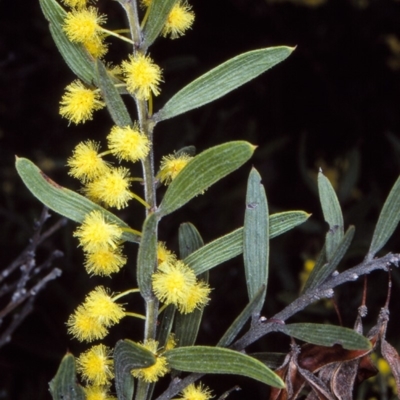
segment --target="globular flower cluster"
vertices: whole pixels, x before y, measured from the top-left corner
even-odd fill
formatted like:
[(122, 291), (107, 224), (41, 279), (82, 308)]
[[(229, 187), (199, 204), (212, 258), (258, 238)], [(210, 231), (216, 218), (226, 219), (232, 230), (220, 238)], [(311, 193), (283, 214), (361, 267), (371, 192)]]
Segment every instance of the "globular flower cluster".
[(153, 365), (146, 368), (140, 368), (131, 370), (131, 374), (135, 377), (149, 383), (155, 382), (161, 377), (170, 371), (167, 360), (158, 349), (159, 343), (152, 339), (147, 339), (141, 346), (147, 350), (151, 351), (155, 357), (157, 361)]
[(78, 238), (80, 244), (83, 248), (86, 257), (85, 264), (86, 271), (91, 274), (108, 276), (119, 271), (122, 266), (126, 263), (126, 258), (123, 256), (121, 248), (121, 240), (122, 232), (121, 228), (114, 224), (107, 222), (103, 214), (99, 211), (93, 211), (87, 215), (82, 224), (74, 233), (74, 236)]
[(85, 397), (86, 395), (86, 400), (117, 400), (117, 398), (111, 395), (110, 394), (110, 385), (99, 385), (101, 386), (93, 385), (89, 385), (85, 387), (84, 386)]
[(168, 17), (162, 32), (162, 35), (165, 37), (170, 36), (171, 39), (176, 39), (185, 34), (186, 30), (190, 29), (194, 21), (195, 17), (190, 5), (185, 1), (178, 1), (174, 6), (171, 11)]
[(102, 339), (108, 334), (108, 329), (119, 322), (126, 314), (123, 306), (115, 302), (113, 298), (103, 286), (98, 286), (86, 296), (85, 300), (75, 311), (68, 320), (67, 324), (69, 333), (80, 341), (84, 341), (91, 342), (95, 340)]
[(104, 57), (108, 50), (108, 46), (105, 42), (106, 34), (101, 26), (106, 22), (106, 16), (99, 13), (95, 7), (88, 7), (83, 0), (68, 0), (69, 5), (73, 7), (72, 11), (68, 12), (64, 21), (63, 29), (69, 40), (74, 43), (78, 43), (83, 45), (91, 56), (95, 58), (100, 58)]
[(163, 157), (160, 164), (160, 169), (157, 176), (161, 183), (168, 185), (173, 181), (186, 166), (193, 157), (185, 153), (180, 154), (174, 154), (168, 155)]
[(181, 393), (181, 397), (173, 400), (209, 400), (213, 397), (211, 390), (207, 387), (203, 386), (201, 382), (199, 385), (192, 384), (188, 385), (185, 389), (183, 389)]
[[(165, 37), (170, 36), (171, 39), (175, 39), (179, 37), (184, 35), (187, 30), (191, 28), (194, 21), (195, 17), (190, 5), (185, 1), (180, 0), (176, 2), (167, 18), (165, 25), (162, 32), (162, 36)], [(153, 0), (142, 0), (141, 3), (144, 8), (148, 8), (151, 4)]]
[[(157, 271), (153, 274), (152, 279), (153, 290), (157, 298), (166, 305), (174, 304), (182, 314), (192, 313), (196, 308), (202, 308), (209, 302), (209, 295), (211, 290), (206, 282), (197, 279), (195, 274), (192, 269), (181, 261), (176, 259), (172, 254), (164, 257), (165, 261), (159, 262)], [(162, 244), (158, 246), (159, 260), (162, 260), (166, 253), (164, 244)]]
[(158, 86), (162, 80), (160, 67), (154, 63), (150, 57), (139, 53), (135, 55), (130, 55), (128, 60), (122, 61), (122, 69), (126, 82), (128, 91), (135, 95), (140, 100), (148, 100), (152, 94), (156, 96), (160, 93)]
[(90, 120), (93, 118), (93, 112), (101, 109), (105, 107), (105, 103), (101, 99), (99, 91), (86, 87), (81, 81), (77, 80), (66, 87), (66, 91), (61, 100), (60, 105), (60, 115), (66, 118), (70, 121), (76, 124)]
[(102, 344), (100, 344), (90, 348), (90, 349), (80, 355), (77, 359), (77, 370), (88, 383), (98, 387), (106, 385), (114, 378), (114, 368), (111, 349)]

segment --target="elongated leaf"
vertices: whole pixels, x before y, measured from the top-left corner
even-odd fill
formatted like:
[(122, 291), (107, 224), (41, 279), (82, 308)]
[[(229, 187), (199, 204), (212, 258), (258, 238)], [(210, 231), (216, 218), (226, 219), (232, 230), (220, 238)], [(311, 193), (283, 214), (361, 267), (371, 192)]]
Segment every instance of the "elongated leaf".
[[(194, 344), (197, 338), (198, 333), (203, 313), (203, 308), (201, 309), (196, 309), (192, 312), (187, 314), (176, 313), (175, 318), (175, 327), (174, 331), (177, 344), (179, 347), (186, 346), (190, 346)], [(180, 225), (179, 230), (179, 243), (180, 259), (184, 258), (204, 245), (202, 238), (195, 226), (190, 223), (185, 223)], [(198, 279), (208, 282), (208, 271), (198, 276)]]
[(190, 223), (182, 223), (179, 228), (179, 233), (178, 231), (179, 239), (179, 255), (180, 259), (184, 259), (192, 253), (202, 247), (204, 244), (203, 240), (200, 234), (194, 225)]
[(382, 209), (375, 229), (369, 251), (369, 256), (372, 258), (387, 242), (392, 235), (398, 224), (400, 219), (400, 176), (396, 181), (387, 198)]
[(354, 192), (359, 176), (360, 172), (360, 166), (361, 162), (360, 157), (360, 151), (357, 149), (352, 149), (346, 156), (346, 161), (348, 162), (348, 166), (345, 172), (341, 178), (340, 183), (337, 194), (340, 202), (348, 200)]
[[(36, 198), (50, 209), (65, 217), (79, 223), (82, 223), (86, 215), (92, 211), (96, 210), (101, 212), (106, 218), (108, 222), (113, 223), (124, 228), (130, 228), (127, 224), (116, 216), (107, 210), (75, 192), (74, 192), (59, 185), (53, 181), (47, 176), (34, 164), (30, 160), (23, 158), (16, 158), (16, 168), (21, 178), (26, 186)], [(134, 233), (128, 232), (124, 232), (122, 238), (127, 241), (136, 242), (140, 242), (140, 237)]]
[(64, 356), (61, 362), (56, 375), (49, 384), (50, 390), (53, 400), (85, 400), (86, 397), (83, 389), (77, 382), (75, 362), (75, 359), (72, 354), (68, 354)]
[(159, 208), (159, 213), (164, 216), (178, 209), (194, 197), (200, 194), (213, 184), (238, 168), (246, 162), (253, 154), (255, 147), (244, 141), (233, 141), (217, 146), (211, 148), (194, 157), (171, 183), (166, 192)]
[(332, 257), (334, 252), (342, 239), (344, 235), (344, 226), (343, 217), (340, 205), (334, 189), (328, 179), (323, 174), (321, 170), (318, 175), (318, 181), (319, 195), (325, 221), (329, 224), (329, 230), (326, 235), (326, 251), (328, 262)]
[(159, 343), (160, 348), (164, 348), (166, 344), (171, 332), (175, 316), (176, 310), (176, 306), (170, 304), (166, 308), (159, 317), (160, 321), (160, 325), (158, 328), (158, 335), (157, 340)]
[(161, 32), (170, 13), (177, 0), (153, 0), (150, 5), (149, 14), (148, 19), (144, 28), (144, 39), (142, 47), (146, 49), (154, 42)]
[(102, 92), (102, 94), (107, 106), (107, 108), (113, 120), (116, 125), (121, 127), (132, 126), (133, 124), (129, 114), (118, 90), (115, 86), (106, 69), (103, 63), (99, 60), (97, 60), (96, 65), (97, 81)]
[(115, 384), (118, 397), (119, 400), (132, 400), (134, 389), (134, 382), (132, 374), (130, 373), (132, 369), (149, 367), (155, 364), (156, 360), (154, 356), (150, 351), (139, 345), (127, 339), (118, 341), (115, 347), (114, 353)]
[(250, 51), (237, 56), (216, 67), (187, 85), (172, 97), (154, 117), (156, 122), (168, 119), (211, 102), (221, 97), (251, 80), (285, 59), (291, 54), (293, 48), (281, 46)]
[(249, 377), (275, 387), (281, 388), (285, 387), (283, 381), (271, 370), (259, 361), (242, 353), (231, 350), (218, 347), (198, 346), (191, 346), (172, 349), (164, 354), (167, 359), (170, 366), (180, 371), (204, 373), (233, 374)]
[[(211, 242), (184, 259), (184, 262), (190, 266), (198, 275), (239, 255), (243, 253), (243, 228), (240, 228)], [(271, 239), (282, 234), (306, 221), (311, 216), (303, 211), (290, 211), (270, 215), (269, 220), (269, 235)]]
[[(243, 248), (243, 253), (246, 281), (249, 298), (251, 301), (259, 290), (261, 286), (264, 286), (264, 299), (266, 292), (268, 277), (269, 245), (269, 221), (267, 200), (264, 188), (261, 182), (261, 177), (257, 171), (253, 168), (249, 176), (247, 188), (245, 218), (244, 225)], [(259, 310), (263, 307), (264, 300), (259, 301)]]
[(333, 273), (340, 262), (346, 253), (351, 244), (355, 231), (355, 226), (350, 226), (346, 233), (334, 252), (330, 261), (324, 264), (315, 265), (304, 287), (303, 292), (317, 288), (321, 284)]
[(157, 231), (158, 219), (156, 214), (152, 212), (146, 219), (143, 226), (142, 236), (139, 248), (137, 260), (137, 280), (140, 291), (143, 297), (147, 300), (153, 299), (152, 290), (152, 275), (155, 271), (157, 263)]
[(62, 28), (63, 22), (66, 16), (65, 10), (54, 0), (40, 0), (40, 4), (43, 12), (46, 18), (50, 23), (49, 26), (51, 34), (56, 45), (66, 63), (73, 72), (83, 81), (90, 85), (94, 83), (96, 78), (94, 61), (88, 54), (82, 45), (70, 42), (66, 36)]
[(265, 293), (265, 288), (262, 286), (249, 303), (239, 315), (225, 333), (219, 341), (217, 345), (219, 347), (227, 347), (231, 344), (250, 317), (258, 310), (261, 308), (260, 305), (264, 299)]
[(321, 324), (305, 323), (293, 323), (293, 324), (282, 325), (281, 331), (293, 337), (304, 341), (308, 343), (329, 347), (339, 343), (344, 348), (350, 350), (354, 350), (371, 349), (371, 344), (368, 339), (351, 329), (338, 326)]

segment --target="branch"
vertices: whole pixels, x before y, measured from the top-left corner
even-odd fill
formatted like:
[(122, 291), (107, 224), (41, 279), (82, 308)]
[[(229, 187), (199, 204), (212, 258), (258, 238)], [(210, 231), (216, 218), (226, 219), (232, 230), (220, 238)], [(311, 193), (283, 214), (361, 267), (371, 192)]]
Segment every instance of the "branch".
[[(391, 265), (398, 267), (400, 260), (400, 254), (395, 254), (389, 253), (382, 257), (371, 260), (367, 258), (360, 264), (341, 273), (335, 273), (317, 288), (302, 295), (278, 313), (268, 320), (259, 318), (258, 322), (252, 323), (248, 332), (247, 332), (229, 348), (234, 350), (243, 351), (248, 346), (260, 338), (272, 332), (279, 332), (287, 319), (304, 309), (308, 306), (317, 301), (324, 298), (331, 298), (334, 294), (333, 289), (336, 287), (348, 282), (354, 282), (360, 277), (368, 274), (376, 270), (381, 270), (388, 271)], [(177, 394), (187, 386), (201, 378), (205, 374), (193, 373), (182, 379), (174, 379), (169, 386), (156, 400), (168, 400)]]

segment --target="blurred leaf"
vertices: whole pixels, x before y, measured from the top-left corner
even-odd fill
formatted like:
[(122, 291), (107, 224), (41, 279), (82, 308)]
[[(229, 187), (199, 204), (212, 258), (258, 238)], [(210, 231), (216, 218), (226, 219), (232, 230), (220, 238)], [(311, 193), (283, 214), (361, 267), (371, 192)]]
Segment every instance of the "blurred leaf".
[[(184, 259), (184, 262), (190, 266), (194, 270), (197, 275), (239, 255), (243, 253), (243, 227), (236, 230), (213, 241), (204, 246), (189, 256)], [(270, 239), (282, 234), (306, 221), (311, 216), (303, 211), (290, 211), (270, 215), (269, 220), (269, 233)]]
[(351, 329), (333, 325), (306, 323), (294, 323), (281, 326), (280, 331), (288, 335), (306, 342), (318, 345), (329, 347), (339, 343), (343, 348), (350, 350), (356, 350), (371, 349), (371, 344), (368, 339)]
[(387, 242), (392, 235), (398, 224), (400, 219), (400, 177), (399, 177), (392, 188), (384, 204), (382, 209), (375, 229), (369, 251), (369, 257), (373, 257)]
[(164, 353), (170, 366), (175, 369), (186, 372), (210, 373), (223, 374), (234, 374), (249, 377), (269, 385), (277, 387), (284, 387), (283, 381), (271, 370), (259, 361), (242, 353), (228, 349), (219, 347), (197, 346), (190, 346), (188, 347), (181, 347), (170, 350)]
[(353, 193), (359, 176), (360, 166), (360, 153), (358, 149), (353, 149), (347, 154), (346, 159), (347, 157), (348, 166), (340, 181), (340, 184), (338, 190), (338, 198), (342, 201), (348, 200)]
[(232, 141), (206, 150), (194, 157), (170, 184), (159, 207), (159, 215), (164, 216), (178, 209), (194, 197), (200, 194), (213, 184), (238, 168), (246, 162), (252, 155), (255, 149), (250, 143), (243, 141)]
[[(176, 313), (175, 318), (175, 330), (174, 328), (176, 342), (178, 347), (186, 346), (190, 346), (194, 344), (197, 338), (198, 333), (203, 313), (204, 308), (196, 309), (192, 312), (187, 314)], [(204, 245), (204, 243), (198, 231), (192, 223), (182, 223), (179, 228), (179, 251), (181, 259), (185, 258), (190, 254)], [(208, 282), (208, 271), (198, 276), (198, 279)]]
[(175, 152), (174, 156), (180, 156), (184, 154), (191, 156), (195, 156), (196, 154), (196, 147), (192, 145), (188, 146), (186, 146), (182, 148)]
[[(106, 218), (109, 223), (115, 224), (123, 228), (130, 228), (126, 223), (107, 210), (91, 201), (85, 197), (75, 192), (65, 188), (59, 185), (53, 181), (46, 175), (34, 164), (30, 160), (23, 158), (16, 158), (16, 168), (18, 173), (26, 186), (36, 198), (50, 209), (76, 222), (82, 223), (85, 217), (92, 211), (96, 210), (101, 212)], [(140, 242), (140, 237), (130, 232), (124, 232), (122, 238), (127, 241), (136, 242)]]
[(149, 15), (143, 31), (144, 40), (141, 48), (147, 49), (156, 39), (160, 34), (171, 11), (177, 0), (152, 0), (150, 4)]
[(304, 287), (303, 292), (309, 291), (317, 288), (321, 284), (333, 273), (340, 262), (346, 253), (352, 242), (354, 236), (355, 230), (355, 226), (350, 226), (346, 233), (334, 252), (330, 261), (324, 264), (316, 264), (311, 272), (309, 277)]
[(83, 389), (77, 382), (75, 362), (75, 358), (72, 354), (68, 353), (63, 358), (60, 364), (55, 377), (51, 381), (49, 384), (50, 392), (52, 396), (53, 400), (85, 400), (86, 396)]
[(264, 187), (261, 183), (261, 177), (254, 167), (250, 173), (247, 186), (246, 203), (243, 238), (243, 253), (246, 281), (249, 298), (251, 301), (263, 285), (264, 287), (264, 299), (260, 300), (258, 312), (262, 308), (264, 301), (267, 287), (268, 279), (269, 245), (269, 221), (267, 200)]
[(152, 275), (155, 271), (157, 263), (157, 231), (158, 219), (157, 214), (153, 213), (146, 218), (143, 226), (141, 242), (140, 242), (137, 259), (137, 280), (140, 292), (146, 301), (153, 299), (152, 288)]
[(261, 309), (262, 302), (264, 299), (265, 291), (265, 287), (261, 286), (258, 291), (248, 304), (231, 325), (219, 341), (217, 345), (219, 347), (228, 347), (233, 341), (244, 325), (252, 315), (256, 312)]
[(109, 112), (115, 124), (120, 127), (133, 126), (133, 124), (129, 114), (118, 90), (115, 86), (104, 65), (100, 60), (96, 60), (96, 71), (97, 75), (96, 80), (98, 83)]
[(306, 184), (312, 193), (318, 196), (318, 192), (316, 180), (312, 176), (312, 170), (310, 171), (307, 166), (306, 145), (307, 134), (302, 132), (299, 145), (299, 154), (298, 158), (299, 162), (299, 171), (304, 183)]
[(81, 80), (90, 85), (93, 85), (96, 80), (94, 61), (88, 54), (82, 45), (70, 42), (62, 28), (66, 15), (66, 11), (54, 0), (39, 0), (43, 12), (46, 18), (50, 23), (49, 25), (50, 31), (54, 41), (64, 60), (69, 67)]
[(319, 195), (325, 221), (329, 224), (329, 230), (326, 235), (326, 253), (328, 261), (330, 261), (336, 249), (344, 235), (344, 226), (343, 217), (340, 205), (334, 189), (328, 179), (323, 174), (321, 170), (318, 175), (318, 183)]
[(116, 345), (114, 351), (115, 386), (119, 400), (131, 400), (134, 392), (134, 380), (131, 371), (132, 369), (143, 368), (147, 368), (155, 364), (156, 360), (154, 355), (148, 350), (134, 342), (127, 339), (123, 340), (119, 340)]
[(288, 47), (282, 46), (260, 49), (247, 52), (237, 56), (229, 60), (206, 73), (190, 83), (173, 96), (154, 117), (156, 122), (168, 119), (213, 101), (221, 97), (240, 86), (255, 78), (259, 75), (285, 59), (291, 54), (294, 49)]

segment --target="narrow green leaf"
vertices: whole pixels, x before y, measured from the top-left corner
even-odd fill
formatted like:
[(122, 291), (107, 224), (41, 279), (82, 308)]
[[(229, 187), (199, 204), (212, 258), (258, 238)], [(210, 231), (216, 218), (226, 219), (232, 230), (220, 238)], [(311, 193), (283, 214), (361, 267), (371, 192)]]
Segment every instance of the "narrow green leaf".
[(142, 48), (146, 49), (154, 42), (161, 32), (170, 13), (177, 0), (153, 0), (150, 5), (148, 20), (147, 21), (144, 28), (144, 38)]
[(327, 279), (333, 273), (340, 262), (346, 253), (352, 242), (354, 236), (355, 230), (355, 226), (350, 226), (334, 252), (332, 256), (330, 261), (324, 264), (315, 265), (304, 287), (303, 292), (315, 289)]
[[(214, 267), (243, 253), (243, 227), (236, 230), (209, 243), (184, 259), (184, 262), (192, 268), (197, 275), (213, 268)], [(282, 234), (306, 221), (311, 216), (303, 211), (290, 211), (270, 215), (269, 220), (269, 235), (271, 239)]]
[(285, 388), (284, 383), (279, 376), (259, 361), (242, 353), (228, 349), (219, 347), (197, 346), (191, 346), (187, 347), (181, 347), (173, 349), (164, 353), (171, 367), (178, 370), (188, 372), (227, 374), (234, 374), (249, 377), (269, 385), (280, 388)]
[(190, 266), (197, 275), (209, 270), (214, 267), (243, 253), (243, 228), (240, 228), (209, 243), (193, 253), (184, 259), (184, 263)]
[(147, 300), (153, 299), (152, 288), (152, 274), (154, 273), (157, 263), (157, 232), (158, 218), (156, 214), (152, 213), (145, 220), (142, 231), (142, 236), (138, 251), (137, 264), (137, 280), (140, 291), (143, 297)]
[[(18, 173), (26, 186), (36, 198), (50, 209), (65, 217), (79, 223), (82, 223), (86, 215), (92, 211), (96, 210), (101, 212), (106, 218), (108, 222), (113, 223), (123, 228), (130, 228), (127, 224), (116, 216), (107, 210), (75, 192), (74, 192), (59, 185), (53, 181), (47, 176), (34, 164), (30, 160), (23, 158), (16, 158), (16, 168)], [(122, 237), (125, 241), (137, 242), (141, 241), (139, 236), (130, 232), (124, 232)]]
[(62, 28), (63, 22), (66, 16), (66, 11), (54, 0), (40, 0), (40, 4), (43, 12), (46, 18), (49, 22), (49, 26), (52, 37), (65, 62), (70, 68), (81, 80), (90, 85), (94, 83), (96, 78), (94, 61), (88, 54), (82, 45), (70, 42)]
[(77, 382), (75, 362), (75, 359), (72, 354), (68, 353), (68, 354), (64, 356), (57, 371), (56, 375), (49, 384), (50, 392), (52, 396), (53, 400), (85, 400), (86, 397), (83, 389)]
[(334, 189), (328, 179), (323, 174), (321, 170), (318, 175), (318, 183), (319, 195), (325, 221), (329, 224), (329, 230), (326, 235), (326, 251), (328, 262), (332, 257), (334, 252), (342, 239), (344, 235), (344, 226), (343, 217), (340, 205)]
[(114, 352), (115, 386), (119, 400), (131, 400), (134, 392), (134, 382), (133, 377), (130, 371), (137, 368), (146, 368), (155, 364), (156, 360), (153, 354), (148, 350), (134, 342), (127, 339), (118, 341), (115, 347)]
[(219, 341), (217, 345), (219, 347), (228, 347), (233, 341), (244, 325), (247, 321), (256, 311), (261, 309), (262, 301), (264, 301), (265, 294), (265, 290), (264, 286), (260, 286), (259, 290), (244, 309), (235, 320), (222, 337)]
[(267, 48), (246, 52), (231, 59), (211, 70), (190, 83), (173, 96), (154, 117), (156, 122), (168, 119), (211, 102), (221, 97), (251, 80), (274, 66), (288, 57), (294, 49), (289, 47), (282, 46), (278, 47)]
[(389, 194), (382, 209), (375, 229), (369, 251), (369, 256), (372, 258), (387, 242), (392, 235), (398, 224), (400, 219), (400, 176), (396, 181)]
[[(266, 293), (268, 278), (269, 244), (269, 221), (267, 200), (264, 187), (261, 183), (261, 177), (257, 170), (253, 168), (249, 175), (247, 187), (245, 216), (243, 238), (243, 253), (246, 281), (249, 299), (252, 300), (261, 287), (264, 286), (264, 298)], [(263, 298), (259, 303), (260, 311), (264, 302)]]
[(244, 141), (232, 141), (206, 150), (193, 158), (187, 165), (171, 183), (166, 192), (159, 208), (160, 215), (164, 216), (178, 209), (194, 197), (200, 194), (213, 184), (238, 168), (246, 162), (252, 155), (256, 148), (249, 143)]
[(339, 343), (344, 349), (355, 350), (369, 349), (372, 347), (370, 341), (365, 337), (351, 329), (338, 326), (321, 324), (305, 323), (295, 323), (291, 324), (283, 325), (280, 330), (288, 335), (308, 343), (329, 347)]
[(108, 73), (103, 63), (98, 59), (96, 63), (97, 81), (100, 88), (108, 110), (115, 124), (120, 127), (133, 126), (133, 124), (129, 114), (120, 94), (114, 83)]
[(158, 333), (157, 340), (159, 343), (160, 348), (164, 348), (166, 344), (172, 329), (172, 326), (174, 321), (176, 310), (176, 306), (170, 304), (164, 310), (159, 317), (161, 319), (160, 324), (158, 328)]
[[(179, 347), (186, 346), (190, 346), (194, 344), (197, 338), (198, 333), (203, 313), (203, 309), (196, 309), (192, 312), (187, 314), (176, 313), (175, 318), (175, 330), (174, 328), (176, 342)], [(190, 254), (204, 245), (204, 243), (200, 234), (193, 224), (189, 223), (182, 223), (179, 228), (179, 251), (181, 259), (185, 258)], [(198, 276), (198, 279), (208, 282), (208, 271)]]
[(179, 235), (179, 253), (180, 259), (184, 259), (192, 253), (197, 250), (204, 245), (203, 239), (198, 231), (194, 225), (190, 223), (182, 223), (179, 228), (178, 237)]

